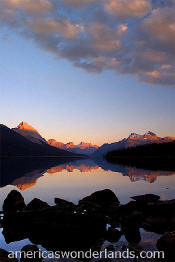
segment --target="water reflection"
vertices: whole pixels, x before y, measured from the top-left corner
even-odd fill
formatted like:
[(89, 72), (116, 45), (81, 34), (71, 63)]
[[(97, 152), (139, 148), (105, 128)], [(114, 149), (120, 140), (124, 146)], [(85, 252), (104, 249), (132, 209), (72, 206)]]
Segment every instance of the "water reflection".
[(56, 196), (72, 201), (77, 202), (80, 198), (100, 189), (109, 188), (115, 192), (121, 201), (125, 202), (129, 200), (129, 197), (136, 194), (149, 193), (156, 193), (161, 195), (162, 199), (172, 198), (174, 197), (173, 188), (175, 184), (175, 171), (161, 171), (146, 170), (138, 168), (121, 165), (113, 164), (101, 159), (85, 159), (83, 160), (67, 159), (12, 159), (1, 161), (0, 186), (0, 200), (1, 198), (0, 208), (1, 208), (3, 200), (12, 188), (16, 188), (23, 192), (25, 198), (29, 201), (35, 197), (41, 198), (51, 204)]

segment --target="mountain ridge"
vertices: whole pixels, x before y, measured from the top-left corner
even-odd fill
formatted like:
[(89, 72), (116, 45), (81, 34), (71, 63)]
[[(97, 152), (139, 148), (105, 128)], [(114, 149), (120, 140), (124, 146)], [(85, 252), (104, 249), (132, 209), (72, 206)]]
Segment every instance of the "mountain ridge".
[(81, 157), (71, 152), (70, 152), (53, 147), (47, 144), (42, 143), (42, 144), (35, 143), (26, 138), (22, 135), (12, 129), (8, 128), (7, 126), (3, 125), (0, 124), (0, 145), (1, 143), (0, 150), (0, 157), (13, 157), (17, 156), (24, 157), (72, 157)]
[(66, 150), (70, 152), (81, 154), (85, 154), (90, 155), (99, 147), (96, 145), (94, 145), (90, 143), (84, 142), (83, 141), (81, 142), (77, 145), (76, 146), (73, 142), (69, 142), (65, 144), (61, 142), (59, 142), (54, 139), (50, 139), (47, 141), (49, 145)]
[(15, 128), (13, 128), (14, 131), (23, 136), (32, 142), (39, 144), (47, 144), (47, 141), (41, 136), (37, 130), (30, 125), (24, 121), (23, 121)]
[(93, 154), (92, 156), (95, 157), (101, 157), (105, 156), (108, 152), (116, 150), (125, 149), (129, 147), (135, 147), (141, 145), (156, 143), (165, 143), (175, 141), (175, 137), (170, 137), (168, 136), (164, 137), (160, 137), (158, 136), (154, 133), (150, 131), (149, 131), (142, 135), (140, 135), (135, 133), (131, 133), (128, 137), (121, 140), (117, 142), (115, 142), (108, 144), (109, 143), (104, 144), (97, 149)]

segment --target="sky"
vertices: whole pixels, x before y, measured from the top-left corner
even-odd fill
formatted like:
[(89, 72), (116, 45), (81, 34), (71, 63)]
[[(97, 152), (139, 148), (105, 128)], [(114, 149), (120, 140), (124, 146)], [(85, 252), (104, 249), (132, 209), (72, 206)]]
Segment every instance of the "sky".
[(36, 0), (0, 0), (0, 95), (1, 99), (0, 106), (0, 115), (1, 123), (11, 128), (17, 126), (22, 120), (34, 126), (46, 140), (52, 138), (64, 142), (73, 141), (77, 144), (84, 140), (99, 145), (116, 141), (134, 132), (142, 134), (150, 130), (161, 136), (175, 136), (175, 14), (175, 1), (153, 0)]

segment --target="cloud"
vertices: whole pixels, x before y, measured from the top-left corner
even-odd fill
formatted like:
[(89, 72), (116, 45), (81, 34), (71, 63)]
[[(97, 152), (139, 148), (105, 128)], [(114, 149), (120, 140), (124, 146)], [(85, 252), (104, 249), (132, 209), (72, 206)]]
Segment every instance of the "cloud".
[(34, 18), (36, 19), (29, 20), (27, 23), (28, 28), (29, 28), (34, 32), (37, 34), (42, 35), (51, 35), (56, 34), (60, 35), (64, 38), (67, 39), (71, 39), (77, 36), (77, 35), (84, 29), (79, 26), (73, 23), (72, 23), (67, 19), (62, 19), (44, 18)]
[(118, 37), (118, 35), (117, 30), (110, 27), (104, 24), (100, 23), (92, 23), (89, 28), (89, 36), (92, 42), (92, 47), (96, 48), (97, 50), (102, 51), (109, 52), (118, 50), (121, 46), (121, 43)]
[(119, 19), (129, 19), (134, 17), (138, 17), (138, 18), (142, 17), (151, 11), (151, 6), (152, 6), (150, 1), (148, 0), (109, 0), (105, 1), (105, 7), (107, 11), (114, 15)]
[(68, 4), (70, 6), (76, 7), (79, 6), (90, 4), (96, 2), (95, 0), (62, 0), (62, 2)]
[(0, 3), (2, 3), (6, 6), (13, 9), (21, 9), (27, 12), (36, 13), (41, 13), (49, 11), (52, 9), (52, 5), (50, 1), (46, 0), (0, 0)]
[(154, 38), (154, 39), (158, 44), (167, 48), (175, 48), (175, 8), (173, 9), (168, 7), (166, 8), (160, 8), (153, 10), (151, 15), (146, 19), (144, 20), (143, 24), (143, 28), (146, 33), (150, 36)]
[(39, 47), (46, 51), (51, 53), (59, 59), (62, 58), (71, 62), (74, 66), (90, 72), (98, 73), (104, 70), (111, 70), (119, 74), (129, 74), (141, 81), (153, 84), (169, 86), (175, 86), (175, 1), (141, 0), (59, 0), (59, 2), (54, 0), (0, 0), (0, 26), (13, 30), (25, 37), (33, 39)]
[[(138, 59), (134, 61), (136, 61), (135, 66), (138, 73), (139, 78), (143, 81), (148, 82), (155, 84), (166, 85), (174, 85), (175, 77), (175, 15), (175, 8), (163, 7), (165, 8), (159, 8), (152, 11), (151, 15), (144, 19), (143, 23), (139, 25), (139, 29), (136, 36), (134, 40), (136, 47), (138, 51), (135, 55)], [(147, 67), (139, 74), (139, 68), (142, 69), (139, 64), (139, 61), (143, 61)]]

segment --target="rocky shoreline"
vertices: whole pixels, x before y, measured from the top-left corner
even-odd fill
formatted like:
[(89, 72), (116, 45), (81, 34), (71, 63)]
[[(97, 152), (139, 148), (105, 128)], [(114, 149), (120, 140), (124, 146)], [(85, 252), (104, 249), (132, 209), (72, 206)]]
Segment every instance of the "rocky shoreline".
[[(140, 228), (150, 232), (154, 232), (162, 235), (157, 242), (157, 249), (165, 252), (165, 259), (155, 261), (174, 261), (175, 257), (175, 199), (171, 200), (162, 201), (159, 196), (151, 194), (130, 197), (132, 200), (126, 204), (122, 205), (116, 195), (110, 189), (105, 189), (94, 193), (80, 200), (77, 205), (65, 200), (59, 198), (55, 198), (55, 206), (50, 206), (41, 200), (36, 198), (26, 205), (23, 197), (19, 191), (12, 190), (4, 201), (3, 208), (3, 218), (1, 222), (3, 227), (3, 234), (7, 243), (13, 242), (28, 238), (34, 245), (26, 248), (33, 249), (37, 245), (41, 245), (46, 249), (51, 251), (62, 250), (87, 250), (91, 248), (99, 251), (104, 241), (108, 241), (112, 243), (117, 243), (123, 234), (129, 244), (134, 245), (137, 249), (141, 240)], [(8, 259), (7, 254), (5, 250), (0, 250), (0, 261), (5, 262), (12, 261), (16, 262), (17, 260)]]

